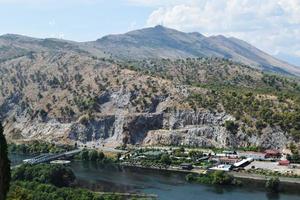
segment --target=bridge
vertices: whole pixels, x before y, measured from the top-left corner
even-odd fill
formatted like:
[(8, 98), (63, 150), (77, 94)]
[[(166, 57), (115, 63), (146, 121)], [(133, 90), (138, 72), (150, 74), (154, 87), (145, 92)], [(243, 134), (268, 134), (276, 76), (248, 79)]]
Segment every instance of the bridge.
[(34, 157), (33, 158), (24, 160), (23, 162), (29, 164), (37, 164), (44, 163), (59, 159), (64, 158), (64, 159), (69, 158), (81, 152), (83, 150), (79, 149), (75, 149), (77, 150), (74, 150), (62, 153), (56, 154), (42, 154), (38, 156)]

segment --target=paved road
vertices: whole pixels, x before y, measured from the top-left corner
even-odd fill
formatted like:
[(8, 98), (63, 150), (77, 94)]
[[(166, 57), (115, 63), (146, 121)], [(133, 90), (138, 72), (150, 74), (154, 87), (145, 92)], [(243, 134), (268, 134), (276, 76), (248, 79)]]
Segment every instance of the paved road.
[[(271, 177), (273, 176), (267, 176), (256, 174), (245, 173), (237, 172), (230, 172), (230, 174), (237, 178), (241, 178), (257, 180), (266, 180)], [(281, 182), (292, 183), (300, 184), (300, 178), (284, 177), (279, 177), (279, 178)]]
[[(129, 151), (117, 149), (108, 147), (92, 147), (88, 146), (84, 148), (90, 149), (94, 149), (99, 150), (105, 152), (120, 153), (126, 153)], [(85, 149), (83, 148), (81, 147), (81, 149)]]

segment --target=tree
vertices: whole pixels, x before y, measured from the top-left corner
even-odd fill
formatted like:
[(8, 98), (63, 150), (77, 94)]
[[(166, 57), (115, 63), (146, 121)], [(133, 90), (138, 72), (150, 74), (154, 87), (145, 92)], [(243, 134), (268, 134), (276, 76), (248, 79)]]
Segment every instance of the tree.
[(89, 160), (89, 154), (88, 150), (84, 149), (81, 153), (80, 156), (81, 160), (82, 160), (86, 161)]
[(97, 161), (98, 157), (98, 152), (96, 150), (93, 150), (89, 151), (89, 160), (92, 161)]
[(6, 197), (7, 193), (9, 189), (11, 173), (10, 172), (10, 162), (8, 158), (7, 151), (7, 145), (6, 140), (3, 134), (3, 129), (1, 121), (0, 123), (0, 200), (4, 200)]
[(239, 126), (238, 124), (233, 121), (229, 120), (227, 121), (225, 121), (225, 126), (227, 130), (234, 134), (236, 134), (238, 130)]
[(277, 192), (279, 191), (279, 187), (280, 181), (278, 177), (273, 177), (267, 180), (265, 185), (266, 189), (270, 191), (271, 192)]
[(170, 165), (172, 161), (171, 160), (168, 154), (163, 154), (161, 157), (160, 161), (162, 161), (160, 162), (166, 165)]
[(71, 185), (75, 180), (76, 178), (72, 170), (62, 165), (56, 165), (40, 164), (38, 165), (23, 165), (15, 169), (12, 174), (12, 181), (35, 181), (41, 183), (50, 184), (54, 185), (58, 187), (67, 187)]
[(98, 153), (98, 158), (101, 162), (105, 157), (105, 155), (102, 151)]
[(232, 176), (228, 174), (223, 171), (216, 171), (212, 173), (212, 184), (224, 185), (228, 185), (232, 183), (233, 182), (233, 178)]

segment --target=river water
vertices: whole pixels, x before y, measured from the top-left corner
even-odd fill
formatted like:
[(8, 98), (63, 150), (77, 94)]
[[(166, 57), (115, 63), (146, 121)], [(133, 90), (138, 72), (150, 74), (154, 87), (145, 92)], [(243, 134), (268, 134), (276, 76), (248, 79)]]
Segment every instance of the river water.
[[(105, 166), (88, 163), (74, 161), (70, 165), (80, 183), (87, 187), (98, 191), (117, 192), (135, 192), (153, 194), (158, 195), (158, 198), (162, 200), (221, 200), (254, 200), (252, 199), (261, 200), (300, 200), (300, 193), (281, 193), (277, 195), (271, 195), (267, 193), (262, 189), (254, 184), (241, 187), (219, 187), (196, 184), (190, 184), (185, 181), (185, 175), (180, 173), (145, 169), (127, 168), (122, 167), (105, 165)], [(11, 155), (12, 164), (19, 164), (21, 160), (29, 157), (27, 156)]]

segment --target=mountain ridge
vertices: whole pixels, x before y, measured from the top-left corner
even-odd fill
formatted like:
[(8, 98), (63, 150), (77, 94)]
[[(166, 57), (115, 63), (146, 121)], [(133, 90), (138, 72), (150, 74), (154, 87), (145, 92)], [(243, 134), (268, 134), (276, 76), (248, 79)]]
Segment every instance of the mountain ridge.
[(192, 57), (217, 57), (224, 58), (243, 63), (262, 70), (272, 72), (277, 72), (290, 75), (300, 75), (300, 68), (297, 67), (273, 57), (259, 49), (244, 41), (233, 37), (228, 38), (222, 35), (207, 37), (197, 32), (189, 33), (182, 32), (177, 30), (164, 27), (159, 25), (154, 27), (147, 28), (128, 32), (124, 34), (118, 34), (105, 36), (92, 43), (102, 50), (105, 50), (118, 57), (123, 58), (127, 58), (134, 57), (139, 59), (156, 58), (167, 58), (174, 59)]
[[(0, 120), (4, 123), (6, 137), (13, 142), (24, 142), (32, 140), (40, 140), (60, 143), (99, 144), (113, 147), (127, 145), (178, 145), (216, 147), (233, 147), (256, 146), (267, 148), (284, 148), (290, 141), (299, 143), (300, 137), (299, 115), (300, 89), (299, 80), (291, 77), (271, 75), (249, 66), (223, 58), (213, 57), (204, 57), (190, 58), (189, 56), (201, 47), (205, 48), (204, 53), (222, 54), (223, 50), (214, 51), (214, 45), (197, 33), (184, 34), (161, 27), (158, 31), (152, 28), (133, 32), (134, 37), (126, 35), (129, 47), (119, 48), (120, 52), (126, 54), (122, 49), (132, 49), (132, 42), (135, 42), (135, 51), (139, 53), (143, 51), (153, 55), (163, 52), (167, 55), (187, 55), (186, 59), (151, 59), (139, 60), (135, 57), (131, 57), (132, 61), (121, 59), (93, 43), (80, 43), (55, 39), (37, 39), (14, 35), (6, 35), (0, 39)], [(225, 125), (228, 120), (238, 125), (237, 130), (228, 130)], [(164, 33), (155, 35), (151, 44), (148, 39), (155, 31)], [(162, 42), (169, 44), (169, 48), (159, 47)], [(190, 47), (195, 41), (199, 42), (194, 48)], [(218, 40), (223, 41), (223, 37), (219, 35)]]
[(157, 59), (164, 58), (173, 59), (205, 57), (216, 57), (228, 59), (248, 65), (254, 68), (260, 69), (264, 71), (294, 76), (295, 75), (300, 76), (300, 68), (278, 59), (268, 54), (246, 42), (237, 38), (220, 35), (207, 37), (197, 32), (186, 33), (159, 25), (158, 26), (135, 30), (122, 34), (113, 34), (102, 37), (94, 41), (84, 42), (78, 42), (67, 40), (52, 38), (37, 38), (14, 34), (7, 34), (0, 36), (0, 59), (8, 59), (18, 55), (23, 55), (30, 52), (53, 51), (74, 51), (78, 53), (88, 54), (99, 57), (111, 57), (122, 60), (143, 59)]

